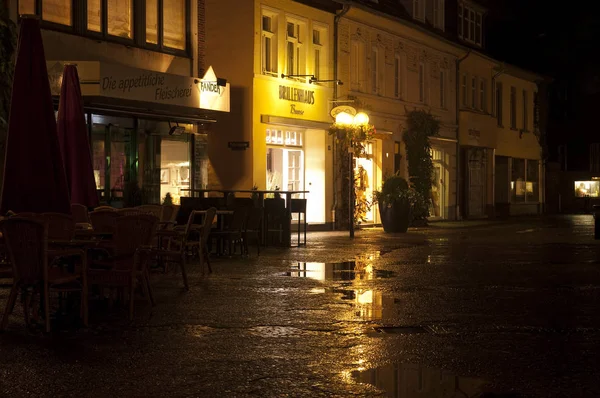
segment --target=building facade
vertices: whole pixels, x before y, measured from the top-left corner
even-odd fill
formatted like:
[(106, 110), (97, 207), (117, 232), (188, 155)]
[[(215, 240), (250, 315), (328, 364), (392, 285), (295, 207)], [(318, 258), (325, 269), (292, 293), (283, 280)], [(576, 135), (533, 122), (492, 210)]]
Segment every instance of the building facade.
[(540, 76), (498, 62), (479, 53), (473, 51), (460, 63), (459, 127), (459, 139), (461, 150), (461, 211), (466, 218), (492, 217), (499, 215), (539, 214), (543, 208), (543, 165), (539, 129), (536, 123), (537, 82)]
[(191, 0), (156, 1), (42, 0), (8, 0), (11, 17), (18, 22), (20, 14), (37, 14), (41, 20), (42, 34), (51, 87), (57, 104), (62, 72), (65, 63), (76, 63), (80, 77), (98, 192), (102, 201), (117, 206), (123, 205), (128, 190), (141, 189), (143, 203), (160, 203), (169, 193), (177, 204), (180, 197), (189, 194), (188, 190), (205, 185), (207, 171), (206, 137), (203, 133), (214, 120), (213, 111), (228, 111), (228, 85), (217, 79), (212, 69), (204, 76), (205, 66), (198, 63), (198, 3)]
[[(338, 76), (345, 84), (338, 88), (338, 99), (354, 101), (354, 106), (368, 114), (377, 131), (375, 138), (368, 146), (368, 157), (357, 159), (357, 167), (366, 170), (370, 182), (366, 194), (367, 200), (372, 200), (372, 191), (381, 188), (382, 179), (387, 175), (398, 173), (408, 179), (406, 156), (402, 135), (405, 128), (407, 113), (414, 110), (425, 110), (441, 121), (439, 136), (430, 138), (434, 168), (430, 212), (430, 219), (455, 219), (457, 215), (456, 207), (457, 173), (456, 61), (463, 51), (448, 40), (402, 18), (397, 9), (387, 9), (374, 5), (363, 5), (357, 3), (345, 9), (339, 25)], [(420, 2), (415, 9), (407, 3), (406, 10), (416, 12), (415, 16), (423, 21), (430, 19), (435, 22), (435, 28), (443, 33), (443, 17), (433, 3)], [(366, 222), (379, 223), (377, 207), (373, 206), (367, 214)], [(437, 2), (437, 6), (443, 6), (443, 2)]]
[[(208, 150), (212, 168), (210, 188), (249, 189), (254, 186), (259, 189), (307, 191), (307, 221), (314, 225), (324, 225), (332, 222), (331, 210), (333, 198), (331, 137), (327, 133), (332, 120), (329, 114), (333, 90), (331, 79), (333, 67), (333, 12), (312, 7), (289, 0), (244, 1), (230, 0), (205, 0), (206, 18), (206, 56), (215, 67), (227, 76), (232, 86), (231, 113), (220, 118), (208, 138)], [(247, 143), (248, 149), (234, 152), (228, 148), (230, 142)]]

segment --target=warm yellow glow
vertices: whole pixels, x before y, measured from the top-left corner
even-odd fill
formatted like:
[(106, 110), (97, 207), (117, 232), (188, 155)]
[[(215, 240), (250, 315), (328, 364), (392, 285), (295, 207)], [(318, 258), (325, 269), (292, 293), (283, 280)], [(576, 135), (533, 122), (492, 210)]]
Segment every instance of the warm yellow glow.
[(349, 125), (353, 123), (354, 119), (352, 115), (346, 112), (340, 112), (340, 113), (336, 115), (336, 123), (345, 125)]
[(357, 296), (356, 300), (358, 303), (363, 305), (368, 304), (372, 304), (373, 302), (373, 290), (369, 290), (362, 293), (357, 292)]
[(366, 113), (362, 112), (358, 112), (354, 117), (354, 124), (359, 125), (367, 125), (369, 122), (369, 117)]

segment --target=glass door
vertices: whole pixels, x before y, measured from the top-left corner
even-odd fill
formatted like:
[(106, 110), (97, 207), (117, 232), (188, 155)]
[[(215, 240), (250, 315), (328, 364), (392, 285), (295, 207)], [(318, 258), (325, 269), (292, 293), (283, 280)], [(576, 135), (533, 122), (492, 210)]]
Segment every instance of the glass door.
[(99, 195), (102, 201), (117, 206), (123, 205), (124, 194), (128, 183), (136, 180), (137, 168), (137, 152), (135, 142), (135, 136), (133, 127), (134, 123), (133, 119), (105, 117), (106, 116), (92, 115), (92, 151), (94, 174)]

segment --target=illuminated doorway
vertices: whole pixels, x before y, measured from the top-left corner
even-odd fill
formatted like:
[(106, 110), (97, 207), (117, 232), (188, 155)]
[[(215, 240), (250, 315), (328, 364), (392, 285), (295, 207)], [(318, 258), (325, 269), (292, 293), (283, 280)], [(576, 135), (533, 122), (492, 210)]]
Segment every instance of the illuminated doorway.
[[(302, 137), (303, 139), (303, 132), (295, 131), (288, 131), (276, 129), (267, 129), (267, 133), (266, 140), (268, 145), (267, 150), (266, 186), (267, 190), (297, 191), (304, 190), (304, 155)], [(293, 198), (301, 197), (301, 194), (293, 194)]]
[(355, 219), (357, 223), (374, 223), (373, 192), (373, 186), (375, 183), (375, 171), (374, 152), (375, 142), (369, 142), (365, 144), (365, 155), (355, 159), (355, 167), (354, 171), (355, 177)]

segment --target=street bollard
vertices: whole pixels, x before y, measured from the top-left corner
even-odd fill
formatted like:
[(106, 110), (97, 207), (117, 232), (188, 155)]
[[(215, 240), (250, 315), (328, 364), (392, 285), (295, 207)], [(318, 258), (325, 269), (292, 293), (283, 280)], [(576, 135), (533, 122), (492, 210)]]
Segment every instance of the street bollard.
[(594, 228), (594, 239), (599, 241), (600, 237), (600, 205), (593, 205)]

